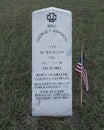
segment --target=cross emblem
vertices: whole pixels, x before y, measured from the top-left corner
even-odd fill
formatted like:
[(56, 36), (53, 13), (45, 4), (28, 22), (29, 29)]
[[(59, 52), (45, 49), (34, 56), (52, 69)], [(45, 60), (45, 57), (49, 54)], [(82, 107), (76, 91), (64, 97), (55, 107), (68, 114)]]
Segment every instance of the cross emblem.
[(54, 21), (58, 18), (57, 17), (55, 13), (49, 13), (47, 16), (47, 20), (49, 20), (49, 22), (56, 22)]

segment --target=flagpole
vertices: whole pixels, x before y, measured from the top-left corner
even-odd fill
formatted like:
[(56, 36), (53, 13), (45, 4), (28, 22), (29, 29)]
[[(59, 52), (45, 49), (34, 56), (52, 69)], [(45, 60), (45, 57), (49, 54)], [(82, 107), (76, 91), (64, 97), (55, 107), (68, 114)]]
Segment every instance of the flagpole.
[(83, 99), (83, 90), (82, 85), (83, 87), (82, 78), (82, 73), (83, 61), (83, 44), (82, 44), (81, 57), (81, 66), (82, 64), (81, 69), (81, 107), (82, 109)]

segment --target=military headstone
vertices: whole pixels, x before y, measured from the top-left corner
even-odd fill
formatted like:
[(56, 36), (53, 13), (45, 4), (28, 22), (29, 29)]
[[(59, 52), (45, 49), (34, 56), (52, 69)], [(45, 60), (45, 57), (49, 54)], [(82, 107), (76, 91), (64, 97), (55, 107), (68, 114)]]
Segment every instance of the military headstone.
[(48, 8), (35, 11), (32, 14), (32, 115), (35, 116), (67, 116), (72, 115), (72, 13), (69, 11), (52, 7)]

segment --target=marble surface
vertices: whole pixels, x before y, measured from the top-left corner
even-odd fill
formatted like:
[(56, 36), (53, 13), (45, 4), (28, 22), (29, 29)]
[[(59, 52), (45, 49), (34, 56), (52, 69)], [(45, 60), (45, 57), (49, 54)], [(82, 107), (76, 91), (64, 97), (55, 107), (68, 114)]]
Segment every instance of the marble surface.
[(72, 13), (69, 11), (52, 7), (48, 8), (47, 8), (35, 11), (32, 14), (32, 116), (67, 116), (72, 115)]

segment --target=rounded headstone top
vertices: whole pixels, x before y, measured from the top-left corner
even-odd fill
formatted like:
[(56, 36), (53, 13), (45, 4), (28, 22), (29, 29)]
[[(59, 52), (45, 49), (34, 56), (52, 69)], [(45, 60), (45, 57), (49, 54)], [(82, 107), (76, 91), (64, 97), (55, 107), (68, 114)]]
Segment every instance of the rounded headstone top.
[(48, 11), (54, 11), (52, 10), (56, 11), (58, 11), (62, 12), (60, 11), (72, 14), (71, 11), (69, 11), (67, 10), (54, 7), (47, 7), (49, 8), (45, 8), (37, 10), (32, 12), (32, 14), (40, 12), (46, 11), (50, 10)]

